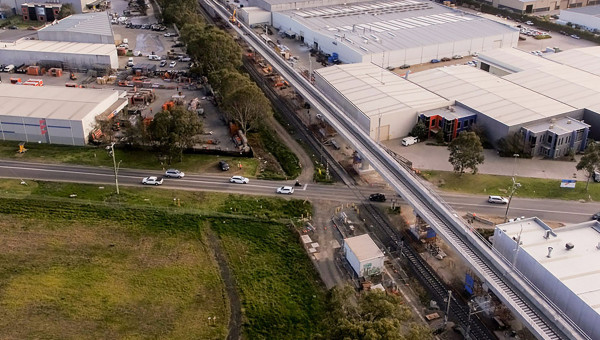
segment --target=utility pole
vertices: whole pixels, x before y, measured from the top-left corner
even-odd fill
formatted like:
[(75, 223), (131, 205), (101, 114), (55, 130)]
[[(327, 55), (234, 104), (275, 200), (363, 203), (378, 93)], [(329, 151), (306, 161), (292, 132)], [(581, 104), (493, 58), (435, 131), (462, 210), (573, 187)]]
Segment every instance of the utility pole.
[(115, 143), (113, 141), (110, 146), (106, 148), (109, 149), (109, 154), (112, 156), (114, 169), (115, 183), (117, 196), (118, 195), (120, 194), (119, 190), (118, 177), (118, 172), (121, 161), (121, 160), (117, 163), (115, 158), (114, 147)]
[(516, 161), (519, 156), (519, 154), (513, 154), (514, 160), (513, 166), (512, 185), (510, 189), (510, 193), (509, 198), (507, 205), (507, 210), (506, 208), (504, 219), (504, 223), (506, 223), (508, 218), (507, 218), (512, 198), (517, 189), (520, 188), (521, 184), (515, 181), (515, 175)]
[(448, 317), (450, 306), (451, 301), (452, 297), (452, 291), (450, 290), (448, 290), (448, 294), (446, 312), (444, 318), (444, 322), (443, 327), (445, 330), (448, 321)]

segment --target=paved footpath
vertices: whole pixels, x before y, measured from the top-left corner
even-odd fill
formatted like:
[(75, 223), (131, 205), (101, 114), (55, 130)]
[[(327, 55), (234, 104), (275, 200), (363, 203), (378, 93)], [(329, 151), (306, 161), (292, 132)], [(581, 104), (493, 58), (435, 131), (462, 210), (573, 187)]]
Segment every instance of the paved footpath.
[[(530, 159), (512, 158), (500, 157), (495, 150), (484, 150), (485, 162), (479, 166), (479, 173), (511, 176), (514, 171), (517, 176), (524, 177), (542, 178), (551, 179), (576, 179), (580, 181), (586, 181), (587, 179), (584, 172), (575, 170), (576, 162), (551, 160), (539, 158)], [(400, 140), (394, 140), (383, 142), (386, 146), (413, 162), (413, 168), (420, 169), (448, 171), (453, 171), (451, 164), (448, 161), (449, 152), (446, 147), (440, 146), (427, 145), (424, 143), (420, 143), (406, 147), (400, 146)], [(577, 159), (582, 156), (576, 156)]]

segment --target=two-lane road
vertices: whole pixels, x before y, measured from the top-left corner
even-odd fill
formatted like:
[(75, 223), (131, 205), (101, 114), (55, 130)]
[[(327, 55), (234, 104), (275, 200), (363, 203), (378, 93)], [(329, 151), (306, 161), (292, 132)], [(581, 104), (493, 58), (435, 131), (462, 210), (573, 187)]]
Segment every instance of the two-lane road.
[[(61, 164), (47, 164), (1, 160), (0, 165), (0, 177), (9, 178), (97, 184), (114, 184), (114, 176), (112, 168), (91, 167)], [(536, 216), (544, 220), (568, 223), (575, 223), (589, 220), (590, 216), (600, 210), (600, 203), (583, 203), (576, 201), (530, 199), (526, 198), (513, 198), (510, 210), (510, 216)], [(210, 191), (259, 195), (276, 195), (275, 190), (279, 185), (293, 185), (294, 181), (272, 181), (251, 179), (249, 184), (239, 184), (229, 183), (229, 176), (205, 175), (196, 175), (188, 174), (182, 179), (173, 179), (165, 178), (164, 184), (159, 188), (182, 190), (191, 190)], [(319, 199), (343, 202), (359, 202), (365, 200), (368, 195), (377, 191), (385, 193), (388, 198), (394, 197), (395, 193), (388, 190), (382, 190), (365, 187), (359, 189), (363, 197), (357, 197), (354, 191), (344, 185), (323, 185), (311, 183), (300, 187), (295, 187), (294, 197), (314, 200)], [(475, 212), (479, 214), (503, 216), (507, 206), (489, 204), (484, 196), (441, 193), (442, 198), (456, 210), (466, 212)], [(129, 169), (120, 169), (119, 174), (119, 185), (134, 186), (141, 186), (141, 179), (146, 176), (155, 175), (160, 175), (160, 171)]]

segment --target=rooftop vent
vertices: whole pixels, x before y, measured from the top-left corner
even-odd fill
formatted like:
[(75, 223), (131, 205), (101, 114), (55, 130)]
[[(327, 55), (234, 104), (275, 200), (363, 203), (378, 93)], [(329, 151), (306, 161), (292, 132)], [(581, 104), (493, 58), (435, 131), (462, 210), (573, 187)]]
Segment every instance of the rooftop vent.
[(567, 122), (567, 124), (571, 124), (571, 120), (567, 120), (566, 124)]
[(548, 247), (548, 251), (547, 258), (551, 258), (551, 253), (553, 249), (553, 247)]
[(570, 241), (568, 244), (567, 242), (565, 246), (567, 250), (570, 250), (574, 248), (574, 246)]
[(550, 234), (551, 232), (550, 230), (546, 230), (545, 233), (544, 237), (545, 239), (549, 239)]

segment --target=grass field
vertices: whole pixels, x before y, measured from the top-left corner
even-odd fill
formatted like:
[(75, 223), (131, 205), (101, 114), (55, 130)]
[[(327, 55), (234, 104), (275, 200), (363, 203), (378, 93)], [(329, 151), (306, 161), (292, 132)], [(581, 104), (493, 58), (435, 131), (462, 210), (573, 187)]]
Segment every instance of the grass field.
[[(469, 174), (464, 174), (461, 176), (452, 172), (434, 171), (421, 171), (422, 176), (442, 190), (447, 191), (486, 195), (506, 195), (509, 187), (513, 184), (510, 176), (503, 176), (480, 174), (475, 175)], [(587, 200), (590, 198), (595, 201), (600, 200), (600, 183), (590, 182), (588, 192), (585, 191), (586, 182), (577, 182), (575, 189), (564, 188), (560, 188), (560, 180), (517, 177), (516, 181), (521, 183), (521, 187), (516, 191), (515, 196), (522, 197), (574, 200), (584, 199)]]
[(296, 236), (284, 225), (276, 223), (264, 223), (258, 222), (240, 223), (234, 220), (213, 220), (212, 227), (221, 239), (240, 289), (244, 311), (244, 326), (246, 339), (309, 339), (321, 330), (325, 309), (325, 290), (321, 285), (317, 274), (300, 245)]
[[(309, 338), (320, 331), (324, 312), (325, 290), (295, 234), (280, 220), (304, 216), (312, 207), (303, 201), (209, 193), (156, 190), (149, 188), (125, 188), (117, 204), (112, 190), (89, 185), (29, 181), (25, 186), (14, 180), (0, 180), (0, 333), (10, 338), (166, 338), (223, 339), (227, 333), (228, 301), (210, 247), (205, 240), (206, 228), (211, 228), (220, 239), (242, 299), (244, 324), (243, 331), (247, 339), (298, 339)], [(218, 316), (215, 326), (206, 325), (208, 316)], [(180, 206), (174, 205), (172, 197), (181, 198)], [(66, 198), (74, 191), (79, 195), (74, 199)]]
[[(97, 207), (56, 204), (50, 202), (30, 200), (21, 201), (0, 199), (0, 240), (0, 332), (3, 338), (24, 339), (28, 338), (65, 339), (130, 338), (170, 338), (223, 339), (227, 333), (229, 310), (219, 273), (202, 236), (203, 221), (183, 217), (175, 219), (179, 229), (165, 228), (161, 214), (145, 216), (138, 211), (104, 210), (97, 211)], [(207, 326), (208, 316), (218, 316), (214, 326)]]
[[(139, 150), (125, 150), (115, 149), (115, 157), (117, 161), (122, 160), (121, 167), (126, 168), (161, 170), (165, 168), (173, 167), (184, 171), (196, 173), (218, 172), (218, 160), (225, 160), (230, 164), (232, 171), (228, 172), (249, 177), (255, 177), (258, 165), (258, 160), (251, 158), (220, 157), (211, 155), (191, 154), (184, 154), (183, 161), (174, 163), (170, 166), (166, 164), (162, 164), (155, 153)], [(23, 154), (17, 154), (18, 142), (0, 142), (0, 158), (16, 160), (33, 161), (48, 163), (62, 163), (82, 165), (112, 167), (114, 163), (104, 148), (92, 146), (73, 146), (38, 144), (30, 143), (26, 144), (28, 151)]]

